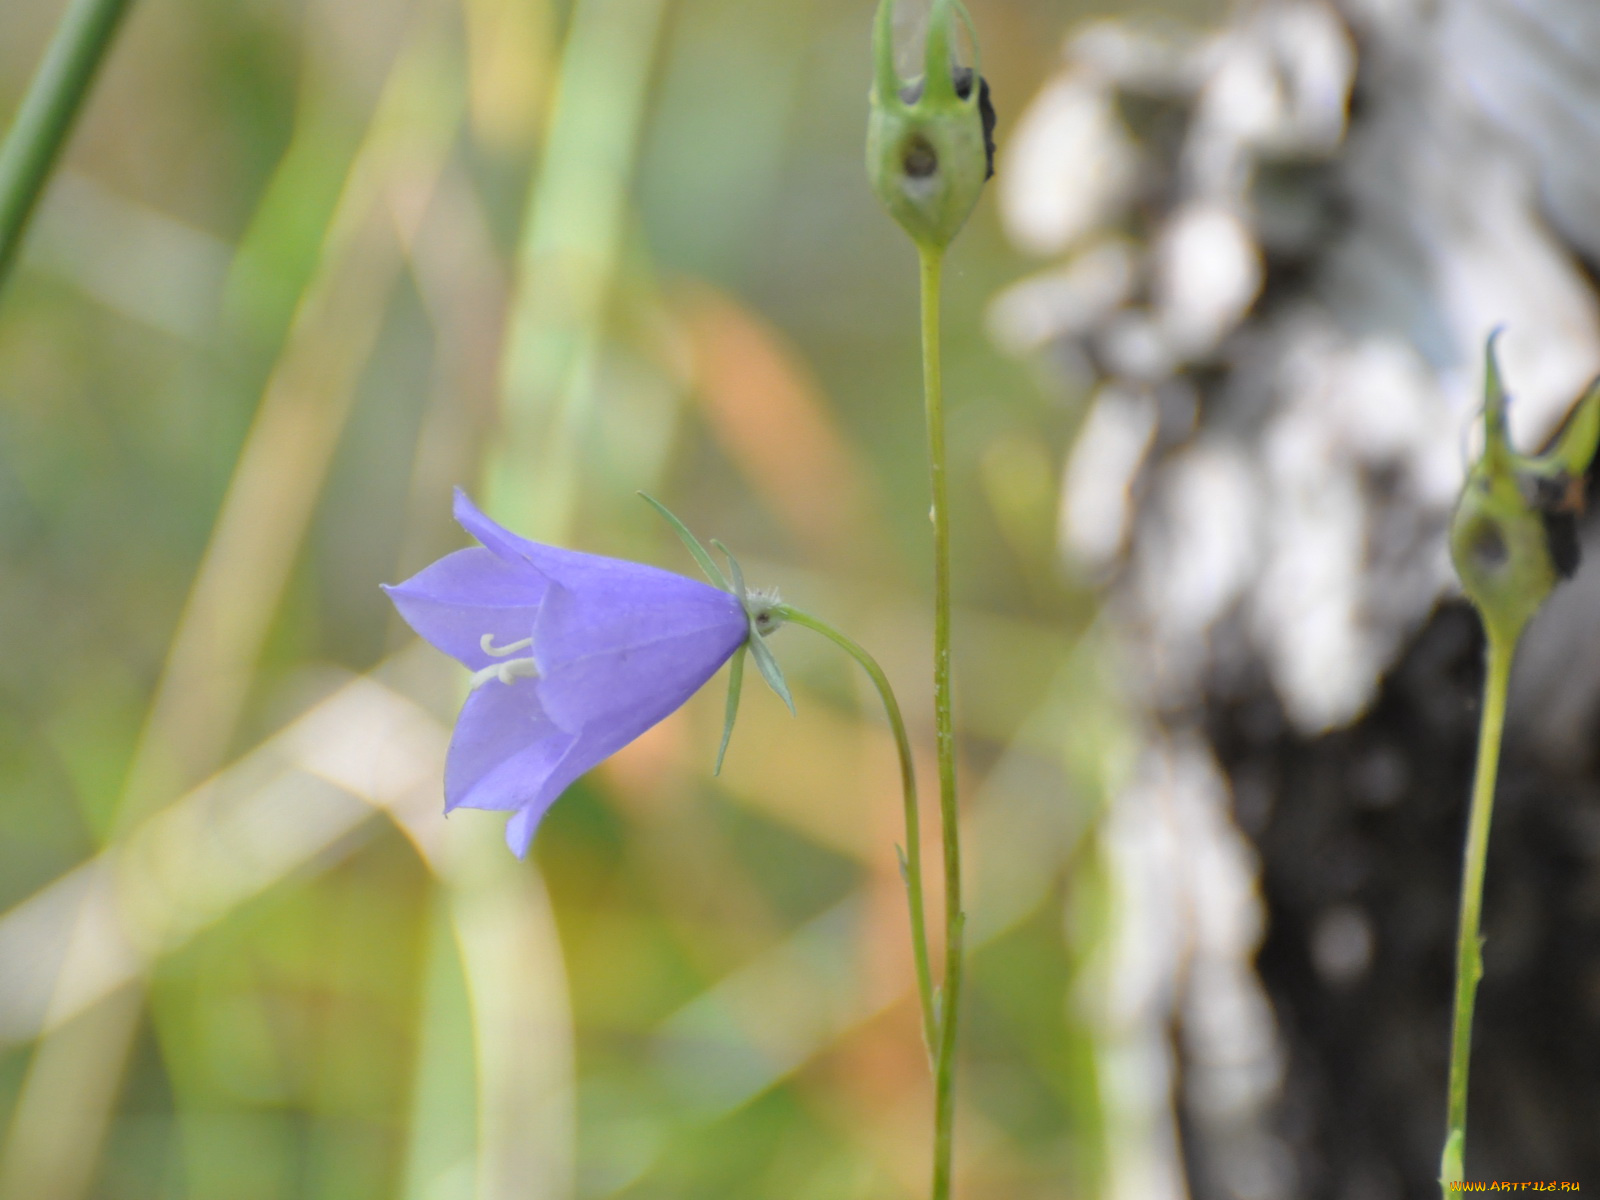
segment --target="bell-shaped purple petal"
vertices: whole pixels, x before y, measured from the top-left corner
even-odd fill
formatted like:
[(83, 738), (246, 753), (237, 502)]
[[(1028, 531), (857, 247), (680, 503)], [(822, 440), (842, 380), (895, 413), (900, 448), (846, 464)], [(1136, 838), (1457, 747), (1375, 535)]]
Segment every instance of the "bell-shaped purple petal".
[[(738, 599), (714, 587), (652, 567), (541, 545), (513, 535), (486, 517), (458, 489), (455, 508), (458, 521), (484, 545), (452, 554), (387, 592), (418, 634), (476, 671), (475, 686), (459, 716), (446, 764), (447, 810), (462, 806), (512, 812), (506, 833), (512, 850), (523, 856), (546, 809), (578, 777), (677, 709), (717, 671), (748, 637), (748, 620)], [(495, 653), (482, 649), (486, 634)]]
[(729, 594), (699, 582), (647, 567), (635, 566), (629, 576), (592, 582), (582, 591), (561, 584), (547, 592), (534, 633), (533, 653), (542, 673), (541, 699), (554, 722), (574, 732), (617, 721), (631, 727), (646, 712), (657, 712), (625, 740), (629, 740), (681, 705), (714, 674), (748, 635), (748, 622), (739, 601)]
[(557, 727), (544, 713), (538, 694), (538, 679), (520, 678), (504, 684), (495, 679), (474, 690), (463, 705), (447, 757), (445, 773), (446, 811), (462, 806), (498, 811), (513, 811), (530, 806), (546, 808), (565, 785), (561, 783), (553, 794), (545, 795), (549, 783), (578, 740), (577, 735)]
[(504, 557), (488, 549), (474, 547), (449, 554), (401, 584), (383, 587), (411, 628), (431, 644), (477, 671), (495, 660), (481, 648), (481, 639), (488, 634), (496, 647), (531, 638), (541, 604), (551, 584), (539, 570), (520, 556)]
[(526, 856), (538, 824), (546, 809), (529, 806), (519, 810), (511, 816), (506, 825), (505, 836), (508, 846), (517, 857), (522, 858)]
[(551, 578), (572, 586), (584, 586), (589, 579), (654, 569), (622, 560), (537, 543), (508, 531), (481, 512), (462, 489), (456, 488), (452, 512), (458, 523), (497, 556), (509, 562), (524, 562)]

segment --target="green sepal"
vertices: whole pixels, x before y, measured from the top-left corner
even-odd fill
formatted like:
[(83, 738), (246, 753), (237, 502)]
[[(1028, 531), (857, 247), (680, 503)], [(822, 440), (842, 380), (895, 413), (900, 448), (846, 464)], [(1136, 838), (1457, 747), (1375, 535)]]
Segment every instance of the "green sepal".
[(873, 106), (900, 107), (899, 92), (901, 85), (894, 59), (894, 0), (880, 0), (874, 19), (873, 46), (874, 68), (874, 81), (869, 101)]
[[(981, 53), (976, 25), (965, 5), (957, 0), (953, 7), (962, 21), (967, 31), (973, 57), (972, 69), (973, 80), (983, 80)], [(989, 175), (992, 176), (992, 162), (990, 165)]]
[[(647, 493), (641, 491), (637, 493), (666, 519), (685, 545), (711, 583), (722, 590), (730, 592), (734, 590), (703, 546), (676, 515)], [(737, 594), (743, 599), (742, 588)]]
[(737, 715), (741, 692), (746, 645), (741, 644), (735, 652), (729, 664), (729, 683), (725, 714), (725, 723), (712, 774), (719, 776), (730, 741)]
[(1496, 346), (1504, 331), (1502, 327), (1496, 327), (1487, 337), (1485, 346), (1484, 379), (1485, 398), (1483, 411), (1486, 429), (1491, 433), (1486, 446), (1486, 453), (1497, 452), (1509, 447), (1509, 439), (1506, 415), (1509, 399), (1503, 385), (1502, 375), (1499, 367)]
[(711, 544), (726, 557), (733, 577), (735, 592), (744, 608), (749, 626), (749, 635), (746, 643), (764, 680), (787, 706), (792, 715), (797, 715), (792, 696), (777, 661), (765, 643), (763, 635), (757, 626), (755, 614), (750, 603), (742, 571), (736, 559), (721, 541), (713, 539)]
[(785, 704), (792, 716), (797, 715), (793, 699), (777, 661), (758, 633), (752, 628), (752, 637), (749, 644), (752, 655), (763, 678)]
[(1600, 379), (1596, 379), (1573, 407), (1546, 451), (1533, 460), (1534, 467), (1544, 473), (1576, 479), (1584, 475), (1595, 456), (1600, 440)]

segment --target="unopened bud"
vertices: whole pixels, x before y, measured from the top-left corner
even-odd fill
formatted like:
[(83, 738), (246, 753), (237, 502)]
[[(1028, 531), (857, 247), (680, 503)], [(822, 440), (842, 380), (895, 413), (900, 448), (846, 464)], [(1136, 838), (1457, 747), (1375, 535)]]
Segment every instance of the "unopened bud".
[(1452, 559), (1467, 594), (1482, 614), (1485, 625), (1514, 640), (1561, 579), (1572, 576), (1578, 565), (1576, 518), (1583, 506), (1585, 476), (1600, 440), (1600, 380), (1578, 401), (1548, 449), (1537, 457), (1517, 454), (1510, 444), (1506, 418), (1506, 397), (1501, 383), (1492, 334), (1485, 352), (1484, 453), (1470, 471), (1452, 521), (1450, 535)]
[(948, 245), (968, 218), (986, 181), (993, 173), (993, 132), (995, 117), (987, 83), (976, 68), (954, 66), (952, 51), (953, 18), (958, 15), (971, 32), (971, 20), (959, 0), (932, 0), (921, 78), (905, 81), (895, 69), (892, 28), (894, 0), (881, 0), (874, 28), (874, 73), (867, 145), (867, 168), (873, 187), (891, 214), (921, 246), (938, 249)]

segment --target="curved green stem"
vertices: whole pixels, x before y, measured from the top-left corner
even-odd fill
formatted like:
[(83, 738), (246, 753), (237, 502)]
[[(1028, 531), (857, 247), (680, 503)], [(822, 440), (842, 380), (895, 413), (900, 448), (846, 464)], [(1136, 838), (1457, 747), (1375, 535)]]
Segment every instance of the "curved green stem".
[(118, 25), (130, 0), (72, 0), (43, 58), (0, 150), (0, 288), (4, 285), (28, 221)]
[(778, 605), (773, 610), (774, 616), (820, 633), (848, 653), (863, 669), (877, 689), (897, 745), (903, 788), (907, 846), (902, 853), (901, 866), (908, 894), (913, 946), (925, 1042), (931, 1056), (937, 1044), (935, 1014), (924, 910), (921, 858), (920, 816), (911, 746), (900, 708), (887, 677), (871, 655), (850, 638), (818, 618), (787, 605)]
[(1447, 1135), (1441, 1163), (1441, 1186), (1445, 1200), (1454, 1195), (1449, 1184), (1464, 1179), (1464, 1152), (1473, 1013), (1478, 982), (1482, 974), (1480, 924), (1487, 851), (1511, 665), (1518, 636), (1497, 630), (1493, 623), (1485, 621), (1488, 633), (1487, 670), (1464, 863), (1459, 922), (1455, 992), (1448, 1091)]
[(934, 691), (945, 887), (946, 949), (945, 978), (940, 1000), (939, 1037), (935, 1075), (935, 1150), (932, 1200), (948, 1200), (951, 1189), (955, 1061), (963, 967), (963, 914), (961, 904), (961, 871), (951, 694), (950, 649), (951, 620), (950, 547), (939, 320), (942, 249), (919, 245), (921, 272), (921, 323), (925, 404), (928, 438), (935, 567)]

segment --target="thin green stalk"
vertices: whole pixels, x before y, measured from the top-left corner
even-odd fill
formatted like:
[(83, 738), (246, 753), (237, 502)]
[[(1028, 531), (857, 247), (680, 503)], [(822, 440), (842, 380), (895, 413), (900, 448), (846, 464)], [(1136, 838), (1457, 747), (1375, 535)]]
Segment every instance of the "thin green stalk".
[(961, 867), (952, 716), (950, 658), (951, 608), (950, 585), (950, 544), (939, 320), (942, 249), (920, 245), (921, 287), (921, 327), (935, 560), (934, 694), (945, 886), (946, 946), (945, 982), (940, 996), (939, 1037), (935, 1074), (935, 1149), (932, 1200), (948, 1200), (951, 1187), (953, 1138), (955, 1061), (963, 967), (963, 914), (961, 904)]
[(72, 0), (43, 58), (0, 150), (0, 288), (4, 285), (30, 217), (130, 0)]
[(1454, 1010), (1448, 1090), (1447, 1135), (1441, 1166), (1441, 1183), (1444, 1197), (1451, 1198), (1450, 1182), (1464, 1179), (1464, 1152), (1473, 1013), (1478, 982), (1482, 975), (1480, 925), (1486, 859), (1511, 666), (1518, 635), (1497, 631), (1495, 623), (1487, 621), (1488, 643), (1484, 698), (1464, 860), (1459, 923)]
[(911, 745), (899, 706), (888, 679), (876, 661), (857, 643), (818, 618), (787, 605), (779, 605), (772, 612), (781, 619), (811, 629), (832, 641), (857, 661), (876, 687), (896, 742), (903, 787), (906, 844), (900, 860), (909, 900), (913, 947), (925, 1042), (931, 1058), (937, 1045), (935, 1009), (925, 920), (921, 857), (920, 816)]

